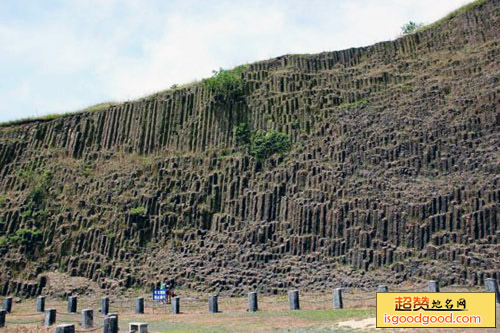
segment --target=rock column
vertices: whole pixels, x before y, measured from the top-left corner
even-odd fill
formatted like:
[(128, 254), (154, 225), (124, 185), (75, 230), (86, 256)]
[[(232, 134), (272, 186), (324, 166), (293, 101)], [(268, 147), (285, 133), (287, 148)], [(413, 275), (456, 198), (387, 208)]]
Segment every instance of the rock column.
[(254, 312), (258, 311), (258, 307), (257, 292), (252, 292), (248, 293), (248, 311), (250, 312)]
[(298, 310), (300, 309), (299, 298), (299, 294), (298, 290), (291, 290), (293, 291), (289, 291), (288, 295), (289, 303), (290, 310)]

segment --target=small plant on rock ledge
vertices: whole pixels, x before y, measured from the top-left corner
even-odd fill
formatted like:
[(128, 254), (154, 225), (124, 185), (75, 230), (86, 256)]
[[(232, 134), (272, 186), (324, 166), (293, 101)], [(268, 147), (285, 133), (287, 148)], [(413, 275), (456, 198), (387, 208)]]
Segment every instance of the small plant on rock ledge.
[(266, 132), (257, 132), (252, 139), (251, 147), (250, 151), (252, 155), (256, 158), (260, 160), (266, 159), (276, 153), (283, 154), (291, 148), (291, 143), (289, 137), (284, 133), (274, 130)]
[(423, 26), (423, 23), (418, 23), (411, 21), (409, 21), (409, 22), (402, 26), (401, 29), (402, 34), (406, 35), (409, 34), (416, 32), (419, 28)]
[(132, 216), (144, 216), (148, 213), (147, 212), (146, 208), (142, 206), (140, 206), (130, 209), (129, 214)]

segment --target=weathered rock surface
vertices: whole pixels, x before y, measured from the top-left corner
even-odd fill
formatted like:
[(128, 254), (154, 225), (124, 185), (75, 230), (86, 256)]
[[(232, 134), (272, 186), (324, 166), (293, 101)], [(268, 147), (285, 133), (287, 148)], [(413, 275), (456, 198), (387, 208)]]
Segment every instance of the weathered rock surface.
[[(500, 1), (491, 0), (436, 27), (391, 41), (367, 47), (310, 55), (289, 55), (252, 64), (243, 75), (246, 96), (240, 101), (214, 103), (210, 92), (201, 85), (170, 91), (102, 111), (0, 128), (0, 283), (0, 294), (37, 295), (46, 284), (45, 273), (57, 271), (94, 280), (101, 288), (114, 289), (153, 285), (165, 277), (175, 277), (178, 284), (201, 290), (241, 293), (255, 287), (272, 294), (292, 288), (323, 289), (341, 285), (372, 287), (409, 280), (438, 279), (443, 283), (480, 284), (486, 276), (500, 278), (500, 102)], [(246, 121), (252, 129), (275, 129), (289, 134), (294, 146), (288, 154), (259, 162), (235, 145), (234, 126)], [(145, 207), (147, 214), (132, 214), (132, 208)]]

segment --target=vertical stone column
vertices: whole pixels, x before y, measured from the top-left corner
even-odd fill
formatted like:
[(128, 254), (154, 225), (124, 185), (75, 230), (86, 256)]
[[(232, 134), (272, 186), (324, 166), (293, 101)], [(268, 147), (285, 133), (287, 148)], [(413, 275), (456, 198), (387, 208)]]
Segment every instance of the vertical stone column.
[(110, 314), (104, 318), (103, 331), (105, 333), (118, 333), (118, 315), (116, 314)]
[(290, 310), (298, 310), (300, 309), (299, 298), (299, 291), (297, 290), (292, 290), (288, 292), (288, 297)]
[(217, 313), (218, 311), (218, 297), (217, 295), (213, 295), (209, 297), (209, 312), (212, 313)]
[(55, 329), (54, 333), (73, 333), (75, 332), (75, 328), (74, 324), (65, 324), (61, 325), (58, 325)]
[(38, 296), (36, 302), (36, 312), (41, 313), (45, 312), (45, 296)]
[(440, 289), (438, 281), (433, 280), (429, 280), (431, 281), (428, 281), (428, 288), (429, 292), (440, 292)]
[(109, 311), (109, 298), (107, 297), (103, 297), (101, 300), (101, 311), (102, 315), (108, 315)]
[(179, 297), (175, 296), (177, 297), (173, 297), (171, 301), (171, 313), (174, 314), (179, 314), (180, 312), (180, 301)]
[(5, 327), (6, 315), (7, 312), (4, 310), (0, 310), (0, 328), (1, 328)]
[(85, 309), (83, 310), (82, 311), (82, 328), (86, 329), (88, 328), (92, 328), (93, 326), (93, 310), (91, 309)]
[(135, 309), (135, 313), (138, 314), (144, 314), (144, 298), (142, 297), (138, 297), (137, 299), (136, 297)]
[(496, 303), (499, 304), (500, 304), (500, 295), (496, 279), (490, 278), (486, 278), (484, 282), (485, 284), (485, 288), (487, 292), (494, 292), (496, 296)]
[(258, 311), (258, 305), (257, 292), (252, 292), (248, 293), (248, 311), (250, 312), (254, 312)]
[(377, 292), (388, 292), (388, 287), (385, 285), (379, 285), (377, 288)]
[(8, 313), (10, 313), (12, 310), (12, 297), (7, 297), (3, 299), (3, 310), (4, 310)]
[(49, 309), (45, 311), (44, 327), (45, 326), (51, 326), (55, 324), (56, 322), (56, 309)]
[(76, 313), (77, 311), (77, 296), (70, 296), (68, 299), (68, 303), (67, 312), (70, 313)]
[(342, 289), (341, 288), (337, 288), (333, 290), (332, 296), (333, 308), (338, 309), (342, 309), (343, 307), (342, 293)]

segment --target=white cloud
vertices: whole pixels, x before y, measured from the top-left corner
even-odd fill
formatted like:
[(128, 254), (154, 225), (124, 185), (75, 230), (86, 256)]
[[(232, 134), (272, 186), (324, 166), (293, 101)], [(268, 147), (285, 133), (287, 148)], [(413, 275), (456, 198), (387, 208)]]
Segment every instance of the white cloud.
[(35, 5), (29, 3), (32, 17), (27, 17), (27, 12), (0, 4), (0, 97), (3, 102), (0, 106), (0, 121), (34, 115), (36, 109), (40, 113), (68, 111), (106, 100), (119, 100), (132, 99), (156, 91), (165, 89), (174, 83), (180, 84), (211, 75), (212, 70), (220, 67), (229, 68), (242, 63), (255, 61), (288, 53), (313, 53), (365, 45), (395, 37), (403, 24), (409, 20), (431, 22), (462, 4), (464, 0), (431, 1), (363, 0), (327, 1), (314, 0), (198, 1), (191, 0), (161, 1), (75, 0), (53, 8), (47, 8), (49, 2), (41, 1)]

